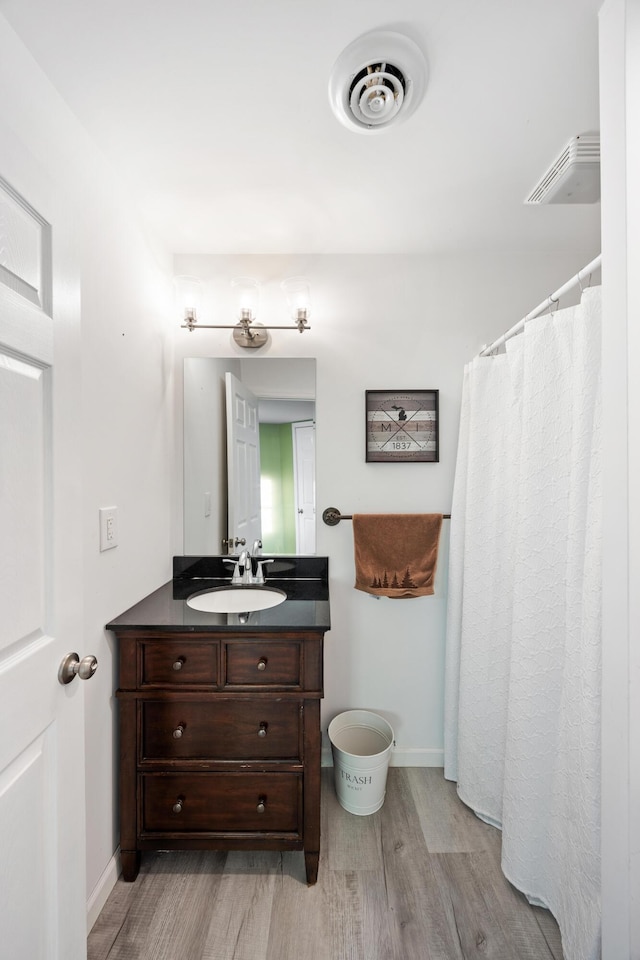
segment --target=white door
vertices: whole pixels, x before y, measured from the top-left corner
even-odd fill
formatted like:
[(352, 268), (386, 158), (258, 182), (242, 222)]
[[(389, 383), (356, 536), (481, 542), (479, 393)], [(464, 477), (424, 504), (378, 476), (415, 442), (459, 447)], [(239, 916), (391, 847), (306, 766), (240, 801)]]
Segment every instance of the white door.
[[(80, 960), (86, 956), (86, 929), (83, 690), (81, 680), (62, 686), (57, 673), (64, 654), (78, 650), (82, 610), (79, 531), (74, 446), (71, 440), (71, 413), (65, 418), (72, 375), (69, 350), (55, 328), (60, 325), (68, 338), (73, 315), (77, 318), (78, 285), (74, 278), (68, 230), (54, 222), (51, 230), (39, 212), (53, 220), (50, 189), (29, 156), (22, 165), (16, 162), (21, 150), (14, 140), (0, 138), (0, 150), (37, 212), (0, 179), (0, 820), (0, 955), (15, 960)], [(57, 381), (52, 375), (54, 339)], [(52, 268), (51, 235), (56, 253)], [(60, 301), (59, 312), (50, 308)]]
[(315, 486), (315, 425), (313, 421), (293, 423), (294, 468), (295, 474), (296, 508), (296, 552), (302, 555), (314, 554), (316, 549)]
[(250, 550), (255, 540), (260, 540), (262, 536), (260, 486), (260, 451), (258, 409), (258, 399), (233, 373), (225, 372), (226, 396), (227, 452), (228, 508), (228, 538), (234, 542), (229, 545), (229, 553), (240, 552), (245, 544)]

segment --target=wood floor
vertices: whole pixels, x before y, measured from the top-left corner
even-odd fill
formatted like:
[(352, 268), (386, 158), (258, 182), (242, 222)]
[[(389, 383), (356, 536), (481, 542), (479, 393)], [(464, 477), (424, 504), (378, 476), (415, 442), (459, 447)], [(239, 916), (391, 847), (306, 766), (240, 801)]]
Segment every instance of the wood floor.
[(505, 879), (500, 870), (500, 833), (475, 817), (457, 798), (454, 785), (444, 780), (439, 768), (390, 768), (384, 807), (374, 815), (361, 818), (344, 812), (335, 798), (331, 768), (323, 770), (323, 811), (321, 859), (317, 886), (305, 886), (303, 853), (271, 853), (163, 852), (144, 855), (139, 879), (132, 885), (119, 880), (88, 938), (88, 960), (470, 960), (563, 960), (558, 927), (549, 912), (533, 907)]

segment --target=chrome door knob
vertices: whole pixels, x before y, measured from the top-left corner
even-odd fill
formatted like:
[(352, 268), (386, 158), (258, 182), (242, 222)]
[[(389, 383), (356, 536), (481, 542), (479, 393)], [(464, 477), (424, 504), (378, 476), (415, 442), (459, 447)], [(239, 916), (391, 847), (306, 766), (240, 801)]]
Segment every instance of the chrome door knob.
[(98, 667), (98, 662), (96, 657), (92, 655), (87, 655), (80, 660), (76, 652), (72, 652), (65, 656), (62, 661), (59, 668), (58, 675), (59, 682), (64, 685), (70, 683), (77, 675), (83, 680), (91, 679)]

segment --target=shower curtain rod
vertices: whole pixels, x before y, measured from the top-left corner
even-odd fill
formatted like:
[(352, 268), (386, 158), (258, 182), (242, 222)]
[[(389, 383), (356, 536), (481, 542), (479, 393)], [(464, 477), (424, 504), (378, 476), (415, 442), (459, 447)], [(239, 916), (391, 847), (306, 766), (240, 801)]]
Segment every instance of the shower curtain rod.
[(546, 309), (557, 303), (562, 296), (581, 283), (582, 279), (589, 276), (601, 266), (601, 253), (561, 287), (551, 295), (505, 333), (488, 346), (484, 346), (480, 352), (479, 356), (484, 357), (489, 355), (522, 330), (526, 322), (536, 317)]

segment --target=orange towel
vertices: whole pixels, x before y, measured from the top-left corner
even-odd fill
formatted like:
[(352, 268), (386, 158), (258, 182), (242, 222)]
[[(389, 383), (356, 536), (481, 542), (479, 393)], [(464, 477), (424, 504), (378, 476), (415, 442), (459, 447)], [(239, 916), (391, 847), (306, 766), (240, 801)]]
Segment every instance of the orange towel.
[(434, 583), (442, 519), (442, 514), (413, 514), (361, 515), (353, 514), (353, 523), (356, 576), (355, 588), (374, 595), (396, 598), (405, 598), (432, 595), (434, 591)]

